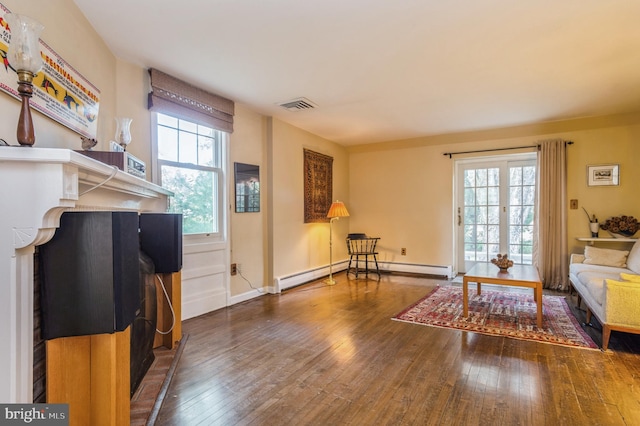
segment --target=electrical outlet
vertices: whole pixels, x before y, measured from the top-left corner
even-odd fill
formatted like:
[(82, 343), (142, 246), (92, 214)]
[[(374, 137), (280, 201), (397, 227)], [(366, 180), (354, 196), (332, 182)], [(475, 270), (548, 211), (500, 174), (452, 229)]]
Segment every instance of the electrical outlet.
[(404, 255), (402, 256), (406, 255), (406, 248), (401, 248), (401, 255)]
[(235, 275), (237, 274), (237, 265), (236, 263), (232, 263), (231, 266), (230, 275), (234, 276)]

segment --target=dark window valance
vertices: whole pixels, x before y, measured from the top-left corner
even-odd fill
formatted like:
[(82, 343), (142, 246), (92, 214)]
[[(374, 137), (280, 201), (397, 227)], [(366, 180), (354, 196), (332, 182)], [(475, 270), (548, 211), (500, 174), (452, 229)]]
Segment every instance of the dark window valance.
[(149, 70), (152, 90), (149, 94), (148, 103), (149, 110), (166, 114), (231, 133), (233, 132), (234, 102), (230, 100), (203, 90), (153, 68)]

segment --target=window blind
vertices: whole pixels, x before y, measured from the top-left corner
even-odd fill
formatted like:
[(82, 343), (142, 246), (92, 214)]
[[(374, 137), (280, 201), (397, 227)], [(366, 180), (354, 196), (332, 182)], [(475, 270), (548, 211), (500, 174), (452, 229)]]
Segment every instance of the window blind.
[(166, 114), (207, 126), (229, 133), (233, 133), (234, 102), (223, 97), (210, 93), (151, 67), (150, 72), (152, 90), (148, 97), (148, 106), (149, 110)]

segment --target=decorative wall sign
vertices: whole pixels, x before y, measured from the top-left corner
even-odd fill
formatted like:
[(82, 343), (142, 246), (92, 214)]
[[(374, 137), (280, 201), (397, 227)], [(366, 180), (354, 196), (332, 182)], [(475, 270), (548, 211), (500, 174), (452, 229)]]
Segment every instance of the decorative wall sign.
[(330, 222), (327, 216), (332, 200), (332, 166), (333, 158), (310, 150), (304, 149), (304, 223)]
[(615, 186), (619, 185), (619, 165), (615, 164), (607, 164), (605, 165), (591, 165), (587, 166), (587, 175), (588, 186)]
[[(40, 39), (43, 68), (35, 77), (33, 81), (34, 92), (30, 102), (31, 106), (38, 111), (85, 137), (96, 139), (100, 95), (100, 91), (88, 81)], [(11, 39), (10, 29), (4, 17), (10, 12), (4, 5), (0, 4), (0, 55), (3, 62), (0, 68), (0, 89), (19, 100), (16, 72), (8, 61), (7, 52)]]

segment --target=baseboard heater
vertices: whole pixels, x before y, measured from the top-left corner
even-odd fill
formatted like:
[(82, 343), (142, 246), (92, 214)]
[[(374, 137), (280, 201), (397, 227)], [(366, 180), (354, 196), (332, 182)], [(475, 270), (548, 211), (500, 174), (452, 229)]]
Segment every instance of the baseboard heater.
[(380, 271), (413, 273), (446, 277), (447, 279), (451, 279), (454, 277), (452, 265), (439, 265), (417, 264), (409, 263), (387, 262), (379, 262)]
[[(446, 277), (448, 279), (453, 279), (453, 269), (451, 265), (435, 265), (387, 262), (378, 261), (379, 269), (384, 272), (399, 272), (429, 275)], [(273, 288), (268, 290), (272, 293), (279, 293), (283, 290), (316, 280), (329, 275), (329, 267), (325, 266), (281, 277), (275, 277)], [(348, 261), (346, 260), (333, 265), (333, 274), (347, 269)]]
[[(274, 281), (274, 288), (269, 290), (272, 293), (279, 293), (283, 290), (325, 277), (329, 275), (329, 265), (297, 273), (296, 273), (282, 277), (276, 277)], [(346, 260), (333, 264), (331, 273), (336, 273), (347, 269), (348, 261)]]

